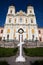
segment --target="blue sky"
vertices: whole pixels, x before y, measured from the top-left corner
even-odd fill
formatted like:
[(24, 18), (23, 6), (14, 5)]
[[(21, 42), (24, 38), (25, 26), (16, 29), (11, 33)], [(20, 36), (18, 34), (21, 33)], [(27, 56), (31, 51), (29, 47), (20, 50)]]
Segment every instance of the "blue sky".
[(5, 21), (8, 9), (8, 8), (10, 5), (14, 5), (16, 9), (16, 12), (20, 10), (22, 10), (26, 12), (27, 8), (28, 5), (32, 5), (34, 7), (36, 16), (37, 23), (39, 27), (43, 27), (43, 0), (0, 0), (0, 26), (4, 26)]

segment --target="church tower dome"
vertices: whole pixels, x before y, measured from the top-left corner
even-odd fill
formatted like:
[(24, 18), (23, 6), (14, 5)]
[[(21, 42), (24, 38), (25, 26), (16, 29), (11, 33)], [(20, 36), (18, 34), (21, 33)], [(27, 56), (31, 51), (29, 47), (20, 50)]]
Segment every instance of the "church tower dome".
[(13, 6), (9, 6), (8, 10), (8, 14), (15, 14), (15, 6), (11, 5)]
[(32, 6), (28, 6), (27, 9), (27, 14), (30, 15), (35, 15), (34, 11), (34, 7)]

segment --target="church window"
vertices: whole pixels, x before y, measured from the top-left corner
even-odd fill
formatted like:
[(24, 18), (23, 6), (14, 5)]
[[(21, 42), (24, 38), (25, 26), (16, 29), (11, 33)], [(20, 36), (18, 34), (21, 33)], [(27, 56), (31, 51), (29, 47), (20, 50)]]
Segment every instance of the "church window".
[(22, 22), (22, 18), (20, 18), (20, 22)]
[(12, 13), (12, 10), (9, 12)]
[(3, 41), (5, 41), (5, 37), (3, 37)]
[(31, 19), (31, 23), (33, 23), (33, 19)]
[(7, 33), (10, 33), (10, 29), (9, 30), (8, 28)]
[(27, 20), (26, 18), (26, 22), (27, 24)]
[(42, 39), (43, 38), (39, 37), (39, 40), (42, 41)]
[(9, 33), (7, 36), (7, 40), (9, 40)]
[(39, 31), (38, 31), (40, 35), (41, 33), (40, 29)]
[(34, 29), (32, 29), (32, 34), (34, 34)]
[(11, 23), (11, 18), (9, 18), (9, 23)]
[(15, 24), (16, 22), (16, 17), (15, 19)]
[(0, 37), (0, 42), (2, 39), (2, 37)]
[(34, 35), (32, 35), (32, 40), (34, 40)]
[(3, 33), (3, 30), (1, 30), (1, 33)]
[(34, 35), (32, 35), (33, 40), (34, 39)]
[(32, 13), (31, 9), (30, 12), (31, 13)]
[(9, 35), (7, 35), (7, 38), (9, 38)]

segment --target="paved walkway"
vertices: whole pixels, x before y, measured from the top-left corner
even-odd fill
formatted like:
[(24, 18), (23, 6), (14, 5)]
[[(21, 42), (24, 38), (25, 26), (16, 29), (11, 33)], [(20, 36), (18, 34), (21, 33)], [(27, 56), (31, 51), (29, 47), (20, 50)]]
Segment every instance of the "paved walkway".
[(16, 57), (14, 56), (10, 57), (8, 57), (0, 58), (0, 62), (2, 60), (3, 61), (4, 60), (8, 62), (8, 64), (13, 65), (31, 65), (31, 62), (34, 62), (36, 60), (43, 60), (43, 57), (26, 57), (25, 55), (26, 61), (27, 62), (20, 63), (22, 62), (18, 62), (14, 61), (16, 60)]

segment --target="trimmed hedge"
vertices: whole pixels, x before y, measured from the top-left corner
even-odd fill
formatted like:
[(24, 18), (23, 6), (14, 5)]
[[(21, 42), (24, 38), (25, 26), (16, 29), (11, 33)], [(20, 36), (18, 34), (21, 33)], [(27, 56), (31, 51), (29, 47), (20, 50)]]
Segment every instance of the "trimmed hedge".
[(43, 57), (43, 48), (24, 48), (25, 55), (30, 56), (42, 57)]
[(9, 57), (17, 54), (18, 48), (0, 48), (0, 57)]

